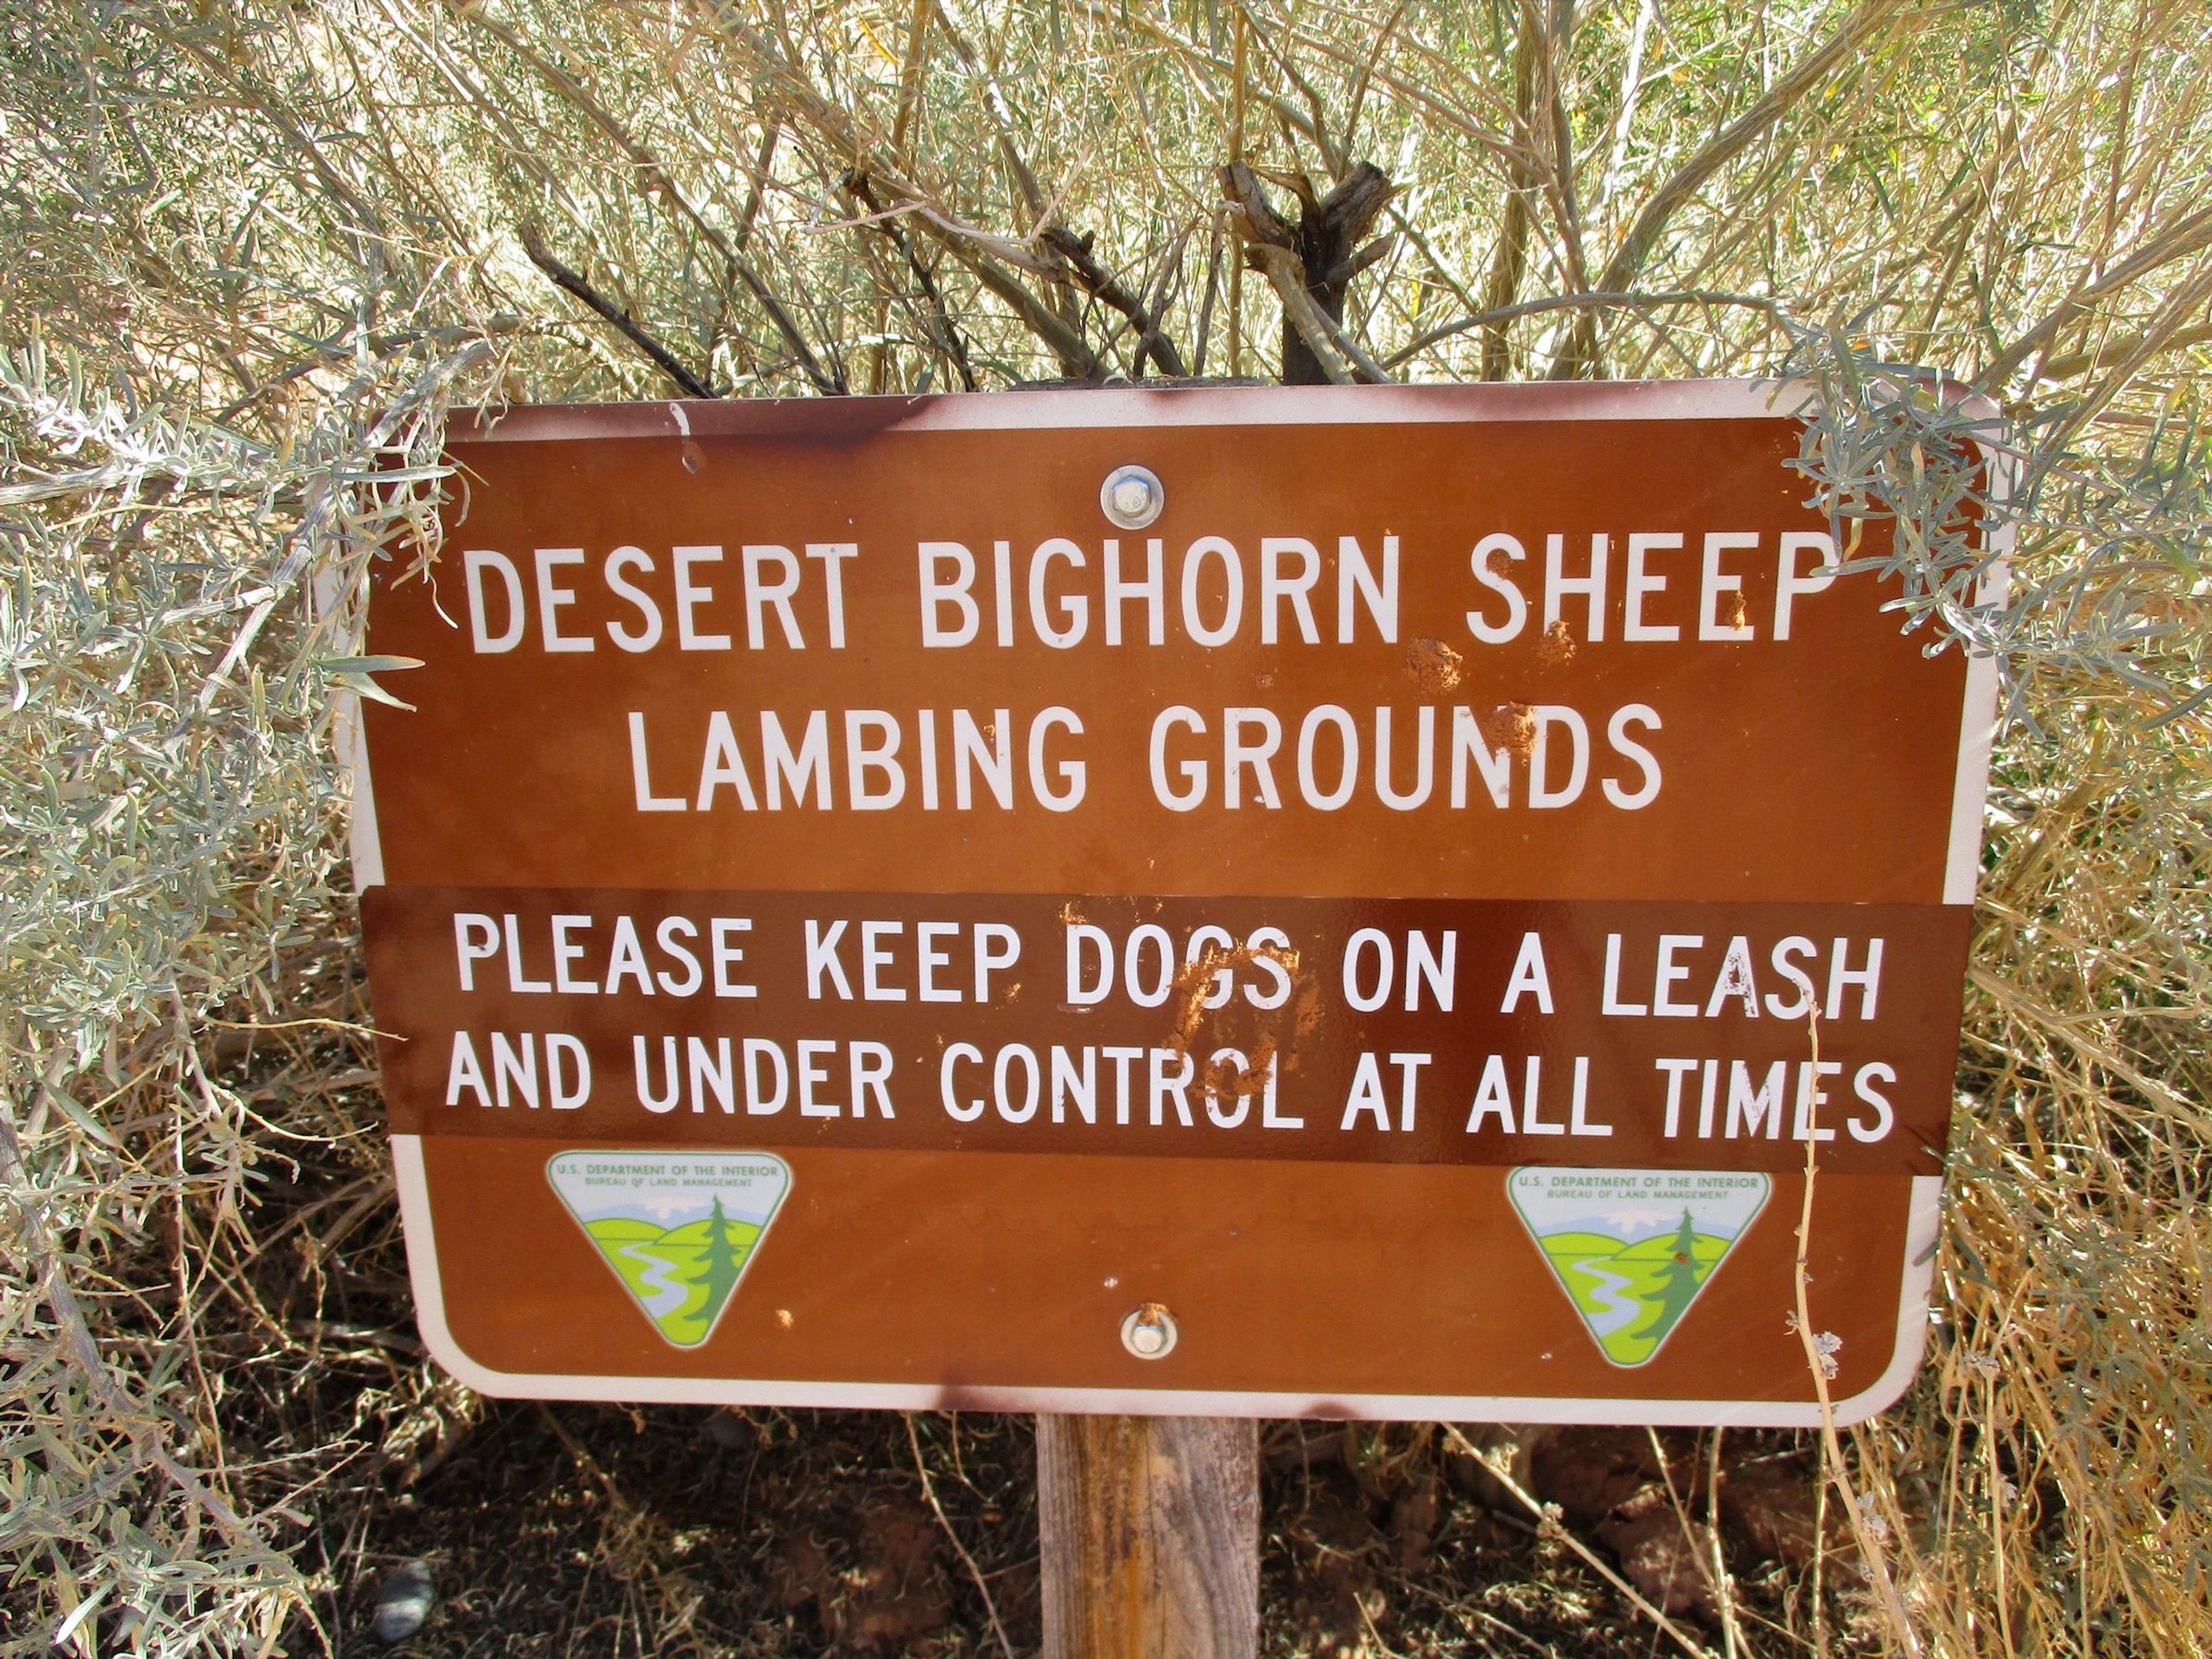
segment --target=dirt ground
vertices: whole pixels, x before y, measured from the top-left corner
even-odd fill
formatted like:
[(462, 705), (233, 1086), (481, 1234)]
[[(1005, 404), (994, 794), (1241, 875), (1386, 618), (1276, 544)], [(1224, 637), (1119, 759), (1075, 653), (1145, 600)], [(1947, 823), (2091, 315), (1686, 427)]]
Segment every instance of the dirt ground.
[[(342, 1652), (376, 1650), (367, 1630), (378, 1585), (406, 1559), (424, 1559), (438, 1587), (437, 1610), (409, 1649), (421, 1656), (951, 1655), (997, 1652), (994, 1612), (1016, 1654), (1033, 1653), (1040, 1642), (1032, 1429), (1023, 1418), (924, 1416), (889, 1413), (750, 1412), (481, 1402), (359, 1503), (347, 1526), (319, 1523), (309, 1552), (327, 1581), (319, 1613)], [(1263, 1425), (1263, 1650), (1273, 1655), (1604, 1654), (1675, 1650), (1658, 1626), (1544, 1528), (1492, 1504), (1473, 1458), (1441, 1453), (1435, 1428), (1281, 1424)], [(1756, 1650), (1783, 1652), (1810, 1637), (1804, 1576), (1740, 1544), (1729, 1550), (1741, 1626), (1776, 1625)], [(1607, 1482), (1641, 1489), (1651, 1460), (1634, 1458), (1635, 1436), (1581, 1440), (1549, 1473), (1586, 1524)], [(1697, 1640), (1719, 1639), (1704, 1578), (1684, 1572), (1682, 1625)], [(1759, 1456), (1802, 1486), (1806, 1472), (1795, 1453), (1761, 1447)], [(945, 1518), (941, 1523), (926, 1500), (914, 1457), (918, 1447)], [(980, 1585), (951, 1544), (954, 1534), (975, 1562)], [(1682, 1525), (1670, 1504), (1661, 1518), (1676, 1537)], [(1595, 1546), (1609, 1563), (1633, 1549)]]
[[(377, 1650), (367, 1631), (378, 1587), (406, 1560), (425, 1561), (437, 1584), (437, 1609), (409, 1648), (421, 1656), (776, 1655), (946, 1656), (998, 1651), (994, 1618), (1016, 1655), (1035, 1652), (1041, 1639), (1032, 1428), (1024, 1418), (560, 1405), (476, 1401), (446, 1385), (416, 1409), (434, 1426), (319, 1518), (306, 1556), (321, 1572), (320, 1620), (340, 1652)], [(1652, 1492), (1659, 1466), (1642, 1431), (1565, 1431), (1521, 1449), (1513, 1462), (1547, 1494), (1552, 1516), (1529, 1516), (1434, 1425), (1263, 1425), (1263, 1650), (1272, 1655), (1614, 1654), (1675, 1650), (1657, 1622), (1570, 1547), (1565, 1528), (1670, 1612), (1693, 1641), (1720, 1643), (1702, 1480), (1689, 1466), (1711, 1445), (1669, 1444), (1682, 1507)], [(1809, 1467), (1797, 1448), (1747, 1434), (1725, 1449), (1722, 1548), (1732, 1577), (1729, 1613), (1751, 1651), (1789, 1651), (1810, 1641)], [(1828, 1629), (1847, 1640), (1852, 1619), (1849, 1560), (1828, 1556)]]

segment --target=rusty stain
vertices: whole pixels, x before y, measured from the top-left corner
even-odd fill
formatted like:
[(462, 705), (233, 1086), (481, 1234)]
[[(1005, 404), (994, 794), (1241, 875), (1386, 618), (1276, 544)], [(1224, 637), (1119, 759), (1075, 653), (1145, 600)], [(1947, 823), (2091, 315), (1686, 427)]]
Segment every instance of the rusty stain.
[(1212, 976), (1223, 968), (1233, 966), (1238, 954), (1249, 962), (1251, 953), (1249, 947), (1225, 949), (1209, 945), (1200, 956), (1183, 965), (1172, 983), (1176, 1021), (1164, 1045), (1177, 1054), (1186, 1053), (1206, 1012), (1204, 1006)]
[(1530, 706), (1517, 701), (1498, 705), (1490, 721), (1485, 722), (1486, 737), (1493, 737), (1517, 758), (1527, 760), (1534, 745), (1535, 726)]
[(1463, 654), (1443, 641), (1428, 635), (1414, 638), (1406, 650), (1407, 670), (1425, 692), (1438, 696), (1456, 689), (1463, 677)]
[[(1263, 957), (1276, 963), (1297, 987), (1300, 952), (1294, 947), (1264, 944), (1257, 945), (1207, 946), (1199, 957), (1183, 965), (1171, 983), (1176, 1021), (1163, 1045), (1173, 1053), (1188, 1054), (1206, 1013), (1205, 1002), (1215, 975), (1224, 970), (1233, 970)], [(1231, 1085), (1224, 1081), (1228, 1066), (1209, 1066), (1202, 1075), (1203, 1086), (1218, 1099), (1256, 1096), (1264, 1091), (1267, 1063), (1276, 1051), (1273, 1039), (1262, 1034), (1242, 1079)]]
[(1263, 1097), (1267, 1085), (1267, 1075), (1277, 1052), (1274, 1038), (1263, 1033), (1253, 1047), (1247, 1067), (1241, 1072), (1234, 1071), (1225, 1060), (1208, 1065), (1200, 1073), (1201, 1086), (1207, 1096), (1221, 1103)]
[(1577, 646), (1564, 618), (1554, 621), (1543, 635), (1537, 650), (1538, 661), (1546, 667), (1564, 666), (1572, 661), (1577, 651)]
[(1254, 1047), (1251, 1061), (1250, 1077), (1261, 1079), (1257, 1086), (1263, 1092), (1265, 1085), (1264, 1079), (1276, 1058), (1278, 1051), (1274, 1038), (1271, 1035), (1262, 1034)]
[(1253, 1073), (1234, 1072), (1226, 1060), (1216, 1060), (1201, 1068), (1199, 1073), (1199, 1081), (1204, 1094), (1218, 1101), (1235, 1099), (1248, 1092), (1260, 1092), (1256, 1090), (1247, 1091), (1246, 1081)]

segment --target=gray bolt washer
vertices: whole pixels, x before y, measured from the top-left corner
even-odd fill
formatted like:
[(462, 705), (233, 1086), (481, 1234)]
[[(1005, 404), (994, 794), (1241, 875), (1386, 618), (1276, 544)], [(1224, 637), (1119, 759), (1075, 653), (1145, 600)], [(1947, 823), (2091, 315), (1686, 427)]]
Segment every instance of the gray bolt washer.
[(1124, 530), (1141, 530), (1157, 520), (1164, 505), (1164, 487), (1158, 477), (1149, 469), (1138, 465), (1124, 465), (1109, 472), (1101, 486), (1100, 501), (1102, 510), (1109, 520)]

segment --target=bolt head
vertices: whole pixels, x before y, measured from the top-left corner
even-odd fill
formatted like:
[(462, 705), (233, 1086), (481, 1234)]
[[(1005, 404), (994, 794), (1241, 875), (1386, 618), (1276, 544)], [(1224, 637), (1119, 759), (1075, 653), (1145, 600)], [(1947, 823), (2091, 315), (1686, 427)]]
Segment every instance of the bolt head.
[(1134, 530), (1146, 528), (1157, 520), (1164, 505), (1164, 488), (1158, 476), (1146, 467), (1130, 465), (1117, 468), (1108, 476), (1101, 488), (1100, 504), (1106, 517), (1121, 529)]
[(1164, 1358), (1176, 1345), (1179, 1334), (1174, 1317), (1163, 1304), (1149, 1302), (1129, 1312), (1122, 1322), (1121, 1334), (1123, 1345), (1131, 1354), (1144, 1360)]

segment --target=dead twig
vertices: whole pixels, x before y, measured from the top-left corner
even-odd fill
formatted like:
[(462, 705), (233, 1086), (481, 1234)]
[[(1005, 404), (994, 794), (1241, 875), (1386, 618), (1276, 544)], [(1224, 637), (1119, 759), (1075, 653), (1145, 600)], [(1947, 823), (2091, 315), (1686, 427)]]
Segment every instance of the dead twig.
[(1096, 234), (1077, 234), (1064, 226), (1048, 226), (1039, 239), (1065, 260), (1074, 278), (1085, 290), (1124, 315), (1139, 331), (1139, 343), (1132, 358), (1132, 379), (1141, 375), (1146, 354), (1156, 359), (1165, 374), (1179, 379), (1188, 374), (1182, 357), (1156, 313), (1098, 263), (1092, 252)]
[(713, 399), (721, 394), (693, 374), (663, 345), (611, 300), (598, 292), (582, 276), (551, 255), (533, 228), (525, 224), (520, 229), (521, 242), (529, 258), (555, 285), (578, 299), (656, 364), (688, 397)]
[(957, 373), (965, 391), (978, 389), (968, 345), (953, 319), (933, 273), (915, 252), (912, 241), (897, 225), (897, 212), (883, 209), (866, 173), (853, 173), (847, 176), (846, 187), (869, 213), (871, 227), (892, 243), (902, 257), (929, 308), (926, 327)]
[[(1828, 1476), (1845, 1505), (1846, 1516), (1890, 1628), (1909, 1659), (1920, 1659), (1924, 1650), (1892, 1577), (1875, 1521), (1862, 1501), (1845, 1463), (1835, 1420), (1828, 1382), (1836, 1369), (1834, 1338), (1814, 1330), (1809, 1310), (1809, 1240), (1814, 1215), (1819, 1139), (1816, 1104), (1808, 1104), (1802, 1200), (1795, 1237), (1793, 1326), (1805, 1353), (1818, 1401), (1823, 1460)], [(1820, 1054), (1817, 1006), (1808, 1012), (1811, 1063), (1817, 1073)]]
[(1443, 1424), (1444, 1435), (1464, 1454), (1475, 1459), (1486, 1472), (1534, 1517), (1540, 1534), (1561, 1541), (1692, 1659), (1716, 1659), (1712, 1654), (1635, 1589), (1633, 1585), (1559, 1521), (1556, 1508), (1541, 1504), (1518, 1482), (1504, 1465), (1473, 1444), (1456, 1425)]
[(902, 1413), (915, 1468), (926, 1500), (983, 1601), (988, 1617), (1006, 1659), (1013, 1659), (1013, 1651), (999, 1614), (986, 1577), (953, 1528), (937, 1496), (920, 1445), (913, 1413)]
[(16, 1131), (4, 1108), (0, 1108), (0, 1191), (11, 1194), (18, 1235), (35, 1261), (49, 1310), (74, 1366), (96, 1394), (111, 1424), (128, 1438), (139, 1461), (159, 1470), (197, 1511), (206, 1514), (233, 1547), (250, 1555), (275, 1560), (275, 1553), (236, 1511), (167, 1449), (154, 1414), (128, 1396), (100, 1351), (65, 1273), (64, 1255), (46, 1225), (22, 1158)]

